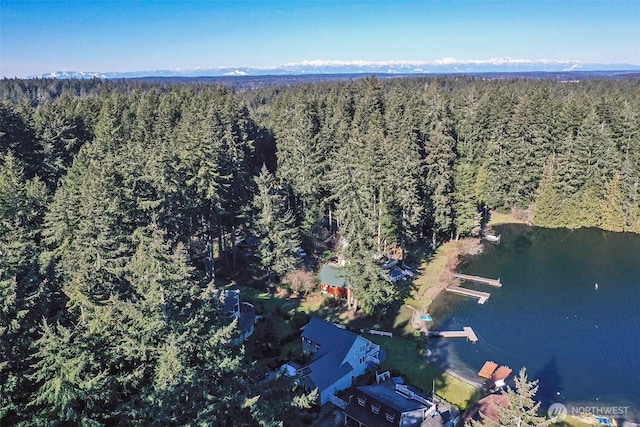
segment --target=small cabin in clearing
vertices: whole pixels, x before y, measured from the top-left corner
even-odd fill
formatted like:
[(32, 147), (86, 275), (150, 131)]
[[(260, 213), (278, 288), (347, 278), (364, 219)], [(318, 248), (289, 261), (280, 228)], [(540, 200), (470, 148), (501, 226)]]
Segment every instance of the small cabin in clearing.
[(348, 297), (349, 290), (343, 268), (337, 267), (326, 264), (322, 266), (319, 277), (321, 286), (321, 292), (329, 294), (337, 297), (344, 298)]
[(337, 298), (346, 298), (347, 306), (357, 310), (358, 303), (352, 291), (349, 286), (346, 276), (344, 268), (334, 265), (324, 264), (321, 269), (320, 274), (321, 293), (332, 295)]

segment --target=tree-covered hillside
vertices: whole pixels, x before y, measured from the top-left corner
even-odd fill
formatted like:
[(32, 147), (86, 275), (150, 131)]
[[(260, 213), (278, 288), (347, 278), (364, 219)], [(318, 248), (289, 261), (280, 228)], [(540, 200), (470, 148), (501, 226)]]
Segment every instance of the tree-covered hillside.
[[(381, 317), (400, 295), (376, 263), (374, 256), (424, 240), (435, 246), (446, 240), (479, 234), (483, 208), (532, 210), (534, 224), (551, 227), (591, 227), (640, 233), (640, 80), (565, 82), (458, 78), (372, 79), (264, 88), (236, 92), (223, 86), (112, 81), (0, 80), (0, 423), (29, 425), (70, 424), (248, 425), (294, 422), (290, 409), (308, 404), (283, 383), (280, 388), (253, 381), (254, 368), (244, 362), (243, 349), (231, 345), (240, 331), (221, 310), (219, 279), (248, 275), (263, 284), (279, 282), (298, 265), (297, 246), (311, 246), (326, 233), (341, 241), (351, 284), (362, 312)], [(238, 245), (251, 239), (258, 242), (250, 257)]]
[[(247, 100), (252, 115), (274, 131), (277, 145), (278, 175), (294, 196), (298, 216), (327, 216), (330, 209), (335, 209), (338, 218), (354, 211), (346, 206), (354, 198), (341, 196), (350, 179), (366, 201), (372, 235), (378, 245), (387, 231), (389, 241), (403, 242), (419, 236), (430, 236), (437, 241), (474, 232), (478, 204), (502, 210), (534, 208), (536, 225), (555, 227), (598, 227), (609, 230), (639, 232), (638, 189), (640, 174), (640, 84), (639, 80), (565, 82), (514, 80), (483, 80), (459, 78), (405, 79), (381, 82), (371, 78), (352, 82), (249, 91), (241, 94)], [(389, 228), (373, 226), (374, 217), (381, 219), (390, 215)]]

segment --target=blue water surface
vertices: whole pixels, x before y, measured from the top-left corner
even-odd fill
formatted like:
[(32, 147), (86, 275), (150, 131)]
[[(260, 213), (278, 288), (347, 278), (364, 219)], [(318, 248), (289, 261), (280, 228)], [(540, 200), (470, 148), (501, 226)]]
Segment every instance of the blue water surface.
[(483, 254), (465, 258), (459, 268), (459, 272), (493, 278), (500, 278), (503, 284), (501, 288), (465, 282), (464, 287), (490, 292), (492, 297), (482, 306), (476, 300), (452, 295), (442, 295), (431, 310), (439, 329), (460, 329), (464, 326), (472, 326), (480, 340), (474, 344), (461, 339), (434, 339), (429, 342), (441, 367), (454, 370), (476, 380), (476, 374), (487, 359), (511, 367), (515, 372), (526, 366), (529, 379), (538, 379), (540, 388), (537, 397), (545, 408), (552, 403), (561, 402), (573, 405), (628, 406), (632, 416), (640, 416), (640, 236), (626, 233), (611, 233), (593, 229), (575, 230), (554, 230), (511, 224), (497, 227), (495, 231), (503, 236), (499, 245), (486, 244)]

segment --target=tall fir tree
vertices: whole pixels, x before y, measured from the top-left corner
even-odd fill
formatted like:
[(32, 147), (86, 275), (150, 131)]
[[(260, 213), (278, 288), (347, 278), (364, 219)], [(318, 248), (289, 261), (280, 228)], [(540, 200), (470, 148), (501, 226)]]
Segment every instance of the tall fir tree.
[(551, 421), (539, 416), (540, 402), (536, 402), (534, 398), (538, 390), (538, 380), (529, 382), (526, 373), (526, 369), (522, 368), (514, 379), (515, 383), (515, 388), (508, 387), (502, 394), (507, 397), (507, 406), (497, 406), (498, 417), (497, 421), (487, 417), (482, 413), (482, 421), (472, 421), (471, 426), (476, 427), (482, 426), (489, 427), (517, 427), (530, 426), (543, 427), (551, 425)]
[(274, 177), (264, 165), (260, 173), (256, 178), (257, 192), (254, 201), (254, 206), (256, 210), (255, 228), (256, 234), (259, 239), (258, 251), (262, 267), (268, 274), (270, 279), (273, 274), (278, 278), (282, 278), (296, 267), (299, 258), (294, 249), (300, 246), (299, 233), (294, 220), (292, 212), (287, 208), (286, 195), (283, 189), (276, 186)]
[(54, 298), (47, 294), (50, 290), (43, 284), (38, 269), (38, 257), (40, 250), (40, 235), (47, 198), (47, 192), (44, 185), (37, 177), (26, 181), (22, 169), (10, 152), (0, 158), (0, 373), (3, 379), (0, 383), (0, 421), (4, 419), (18, 419), (25, 409), (20, 402), (24, 402), (33, 386), (28, 377), (32, 355), (31, 345), (37, 334), (37, 325), (43, 317), (48, 315), (48, 311), (55, 308)]

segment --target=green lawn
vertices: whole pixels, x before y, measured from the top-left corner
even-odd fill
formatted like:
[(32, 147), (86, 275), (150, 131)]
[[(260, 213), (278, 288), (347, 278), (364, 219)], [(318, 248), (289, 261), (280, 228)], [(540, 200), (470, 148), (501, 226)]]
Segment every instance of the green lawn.
[(475, 398), (477, 390), (472, 386), (424, 362), (417, 341), (412, 339), (380, 337), (376, 336), (366, 336), (372, 341), (380, 345), (386, 352), (387, 358), (380, 368), (384, 370), (395, 370), (405, 375), (410, 382), (428, 392), (432, 390), (435, 380), (435, 389), (436, 395), (445, 400), (458, 406), (463, 410), (467, 408), (471, 400)]
[(241, 292), (241, 297), (242, 301), (246, 301), (255, 305), (258, 311), (262, 309), (267, 312), (274, 313), (278, 310), (292, 315), (296, 312), (315, 313), (320, 312), (323, 298), (317, 295), (309, 298), (291, 298), (277, 295), (273, 295), (263, 290), (252, 287), (232, 283), (224, 286), (229, 289), (239, 289)]
[(418, 274), (414, 281), (414, 285), (415, 289), (407, 303), (409, 305), (418, 310), (421, 310), (432, 302), (430, 298), (424, 296), (425, 291), (431, 287), (440, 285), (440, 277), (444, 270), (450, 258), (459, 248), (459, 242), (452, 241), (444, 244), (439, 247), (434, 254), (430, 255), (423, 254), (424, 249), (417, 249), (415, 252), (422, 262), (418, 270)]
[(505, 224), (514, 223), (527, 223), (525, 220), (516, 218), (513, 214), (509, 213), (503, 213), (495, 211), (491, 211), (489, 220), (488, 225), (492, 226), (493, 225)]

